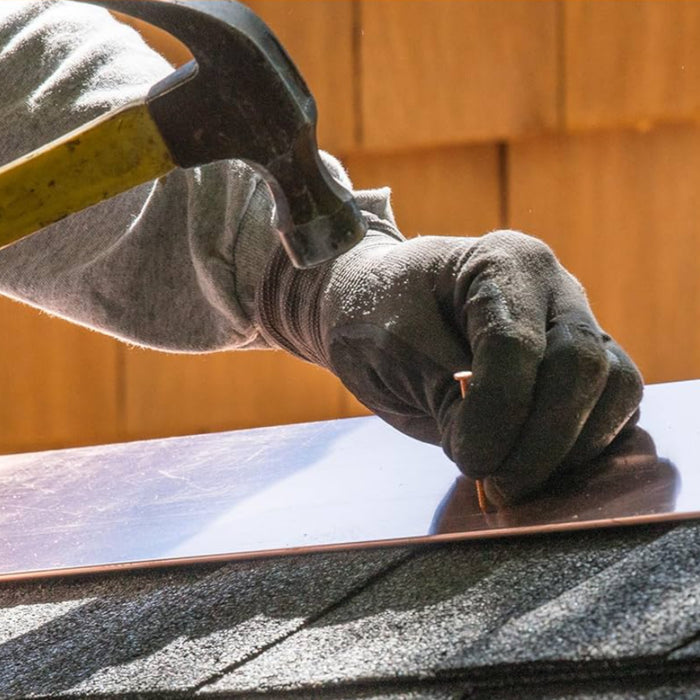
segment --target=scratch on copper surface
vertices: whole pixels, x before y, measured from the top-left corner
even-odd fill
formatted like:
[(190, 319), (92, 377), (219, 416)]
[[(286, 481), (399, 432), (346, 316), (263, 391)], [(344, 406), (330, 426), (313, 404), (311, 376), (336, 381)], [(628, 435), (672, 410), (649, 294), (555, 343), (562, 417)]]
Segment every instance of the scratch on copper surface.
[(194, 489), (199, 491), (203, 493), (210, 493), (213, 489), (206, 489), (194, 482), (190, 479), (186, 477), (170, 473), (164, 470), (158, 470), (157, 473), (167, 478), (174, 480), (181, 481)]
[(252, 453), (251, 455), (245, 457), (239, 464), (245, 464), (258, 457), (262, 453), (269, 449), (269, 445), (263, 445)]
[(3, 506), (3, 510), (7, 509), (11, 509), (23, 511), (33, 511), (43, 513), (59, 513), (65, 515), (76, 517), (80, 515), (78, 512), (65, 510), (53, 506), (51, 507), (43, 507), (27, 505), (19, 503), (5, 503)]

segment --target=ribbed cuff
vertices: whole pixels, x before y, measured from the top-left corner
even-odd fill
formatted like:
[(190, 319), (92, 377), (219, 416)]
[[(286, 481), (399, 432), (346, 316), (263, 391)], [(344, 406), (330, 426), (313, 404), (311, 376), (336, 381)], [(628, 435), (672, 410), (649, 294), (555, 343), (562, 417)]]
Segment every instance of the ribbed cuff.
[(281, 348), (302, 359), (328, 368), (328, 361), (323, 350), (319, 321), (320, 307), (319, 299), (330, 264), (307, 270), (300, 270), (293, 267), (281, 244), (271, 256), (258, 285), (255, 322), (260, 333), (271, 346)]

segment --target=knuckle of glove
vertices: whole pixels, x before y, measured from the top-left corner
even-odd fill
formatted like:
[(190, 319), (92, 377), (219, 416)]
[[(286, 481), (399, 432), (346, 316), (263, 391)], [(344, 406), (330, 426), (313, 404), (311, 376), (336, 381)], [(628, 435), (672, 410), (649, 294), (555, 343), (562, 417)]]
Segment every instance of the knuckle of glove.
[(506, 256), (511, 259), (516, 259), (529, 266), (535, 264), (538, 269), (547, 267), (556, 268), (561, 267), (552, 249), (543, 241), (522, 232), (506, 229), (491, 232), (482, 237), (481, 244), (495, 254)]
[(616, 345), (617, 352), (613, 355), (614, 360), (611, 364), (606, 390), (610, 395), (606, 434), (604, 438), (602, 447), (606, 447), (626, 425), (631, 427), (630, 420), (634, 424), (639, 416), (638, 408), (642, 399), (644, 390), (644, 380), (639, 370), (629, 356)]
[(618, 388), (619, 394), (625, 397), (627, 403), (631, 403), (635, 409), (642, 399), (644, 382), (642, 375), (636, 365), (628, 355), (612, 341), (607, 346), (613, 345), (616, 350), (614, 355), (616, 359), (611, 368), (611, 380), (614, 380)]
[(607, 378), (610, 367), (610, 361), (598, 333), (590, 325), (583, 323), (576, 323), (574, 328), (565, 326), (557, 328), (557, 333), (548, 333), (548, 339), (550, 343), (547, 353), (549, 363), (556, 368), (556, 374), (560, 381), (575, 386), (577, 390), (586, 392), (599, 393)]

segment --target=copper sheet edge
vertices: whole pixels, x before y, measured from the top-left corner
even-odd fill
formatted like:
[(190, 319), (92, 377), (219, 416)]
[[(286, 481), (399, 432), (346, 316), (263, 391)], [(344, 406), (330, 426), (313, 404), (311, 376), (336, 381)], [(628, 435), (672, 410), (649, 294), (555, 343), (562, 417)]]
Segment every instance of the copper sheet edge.
[(60, 569), (52, 569), (0, 574), (0, 582), (6, 582), (86, 575), (104, 574), (162, 568), (176, 568), (186, 566), (215, 564), (278, 557), (286, 557), (357, 550), (381, 548), (416, 547), (426, 545), (517, 536), (534, 536), (542, 534), (639, 525), (688, 520), (700, 518), (700, 511), (690, 513), (680, 513), (647, 515), (586, 521), (575, 523), (555, 523), (539, 526), (506, 528), (482, 531), (451, 533), (370, 541), (291, 548), (165, 559), (158, 559)]

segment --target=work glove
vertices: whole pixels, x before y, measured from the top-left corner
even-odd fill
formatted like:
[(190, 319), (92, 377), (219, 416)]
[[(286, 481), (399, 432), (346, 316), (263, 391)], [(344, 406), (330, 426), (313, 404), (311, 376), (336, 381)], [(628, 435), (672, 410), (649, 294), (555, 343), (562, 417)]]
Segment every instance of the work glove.
[[(635, 423), (642, 392), (642, 378), (631, 360), (614, 340), (598, 327), (580, 283), (562, 267), (549, 247), (537, 239), (512, 231), (497, 231), (476, 239), (425, 237), (402, 241), (389, 224), (376, 219), (364, 241), (333, 262), (312, 270), (294, 270), (281, 247), (272, 254), (257, 291), (257, 325), (270, 343), (331, 370), (364, 405), (397, 429), (420, 440), (438, 444), (468, 477), (483, 480), (487, 495), (494, 503), (513, 503), (539, 489), (555, 471), (569, 469), (596, 457), (626, 425)], [(464, 401), (452, 374), (459, 370), (473, 370), (473, 378)]]

